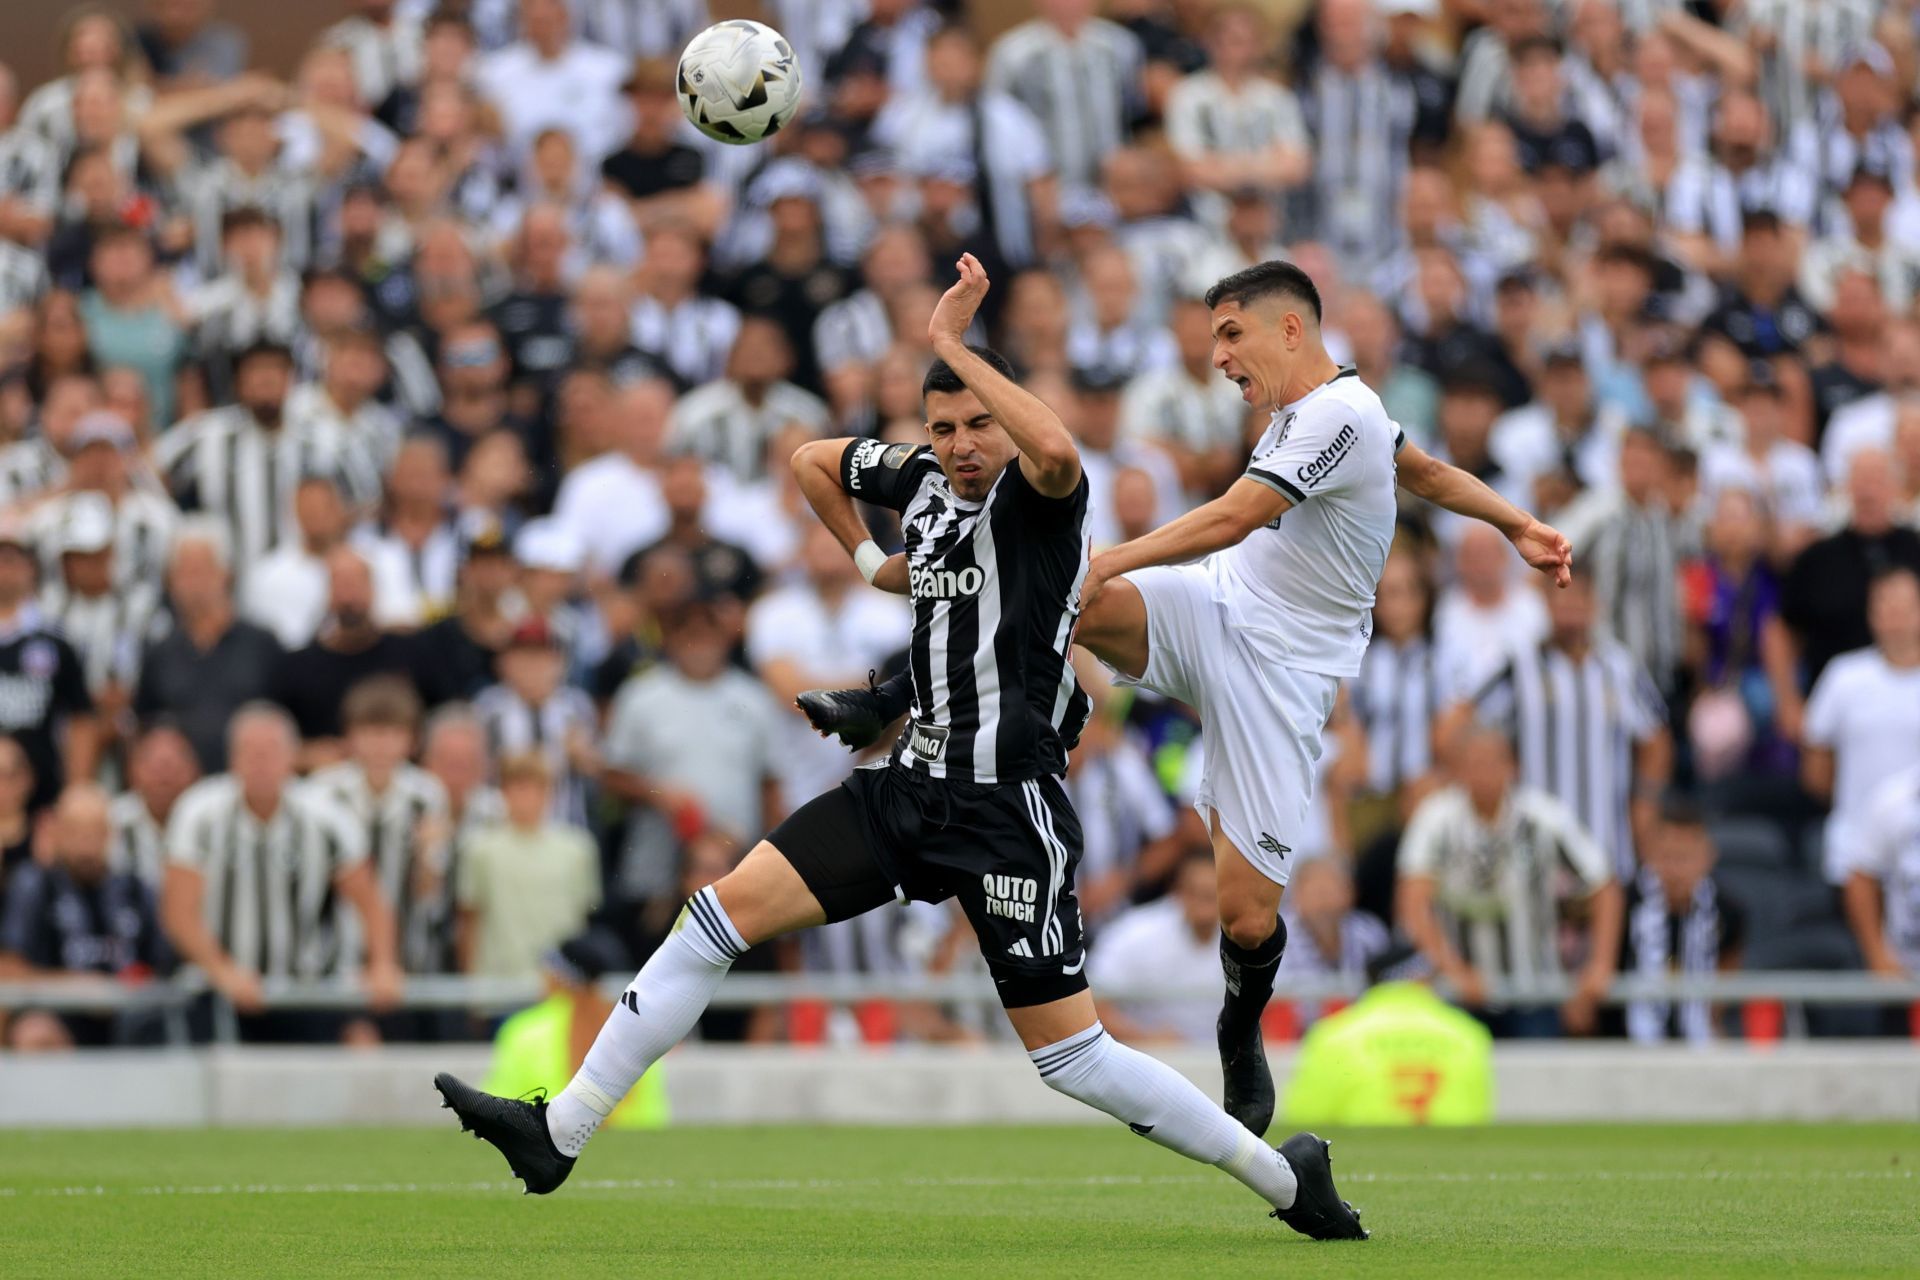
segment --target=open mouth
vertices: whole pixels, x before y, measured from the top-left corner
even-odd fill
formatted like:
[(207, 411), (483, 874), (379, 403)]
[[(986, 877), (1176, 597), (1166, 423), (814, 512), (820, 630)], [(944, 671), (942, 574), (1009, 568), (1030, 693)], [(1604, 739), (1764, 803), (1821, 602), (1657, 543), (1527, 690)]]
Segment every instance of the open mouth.
[(1229, 375), (1229, 380), (1235, 384), (1240, 390), (1244, 399), (1250, 397), (1253, 385), (1250, 378), (1242, 374), (1237, 375)]

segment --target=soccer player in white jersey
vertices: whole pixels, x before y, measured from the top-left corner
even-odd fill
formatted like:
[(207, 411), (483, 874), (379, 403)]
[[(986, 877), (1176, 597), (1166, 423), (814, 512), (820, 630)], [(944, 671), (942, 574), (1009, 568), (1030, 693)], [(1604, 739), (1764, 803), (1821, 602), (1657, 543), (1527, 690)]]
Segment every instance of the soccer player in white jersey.
[(1308, 275), (1289, 263), (1270, 260), (1226, 277), (1207, 292), (1214, 337), (1213, 363), (1252, 404), (1272, 408), (1272, 418), (1244, 475), (1221, 496), (1143, 537), (1095, 556), (1084, 585), (1076, 641), (1132, 682), (1195, 706), (1203, 722), (1204, 778), (1196, 803), (1215, 847), (1227, 995), (1217, 1026), (1229, 1112), (1256, 1134), (1267, 1130), (1275, 1100), (1258, 1025), (1287, 939), (1278, 912), (1294, 846), (1306, 825), (1323, 729), (1342, 678), (1356, 676), (1368, 641), (1374, 595), (1395, 529), (1398, 488), (1500, 529), (1530, 565), (1567, 584), (1572, 550), (1563, 535), (1498, 496), (1481, 481), (1409, 444), (1374, 392), (1329, 356), (1322, 341), (1319, 293)]

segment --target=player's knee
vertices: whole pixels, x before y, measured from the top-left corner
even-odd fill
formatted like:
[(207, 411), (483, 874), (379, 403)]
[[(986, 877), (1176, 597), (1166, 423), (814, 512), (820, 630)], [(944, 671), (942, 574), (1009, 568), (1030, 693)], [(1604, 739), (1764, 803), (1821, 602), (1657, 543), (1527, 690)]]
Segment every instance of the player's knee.
[(1278, 926), (1278, 917), (1274, 911), (1258, 903), (1229, 903), (1221, 902), (1221, 928), (1226, 937), (1240, 948), (1251, 951), (1257, 949), (1274, 934)]

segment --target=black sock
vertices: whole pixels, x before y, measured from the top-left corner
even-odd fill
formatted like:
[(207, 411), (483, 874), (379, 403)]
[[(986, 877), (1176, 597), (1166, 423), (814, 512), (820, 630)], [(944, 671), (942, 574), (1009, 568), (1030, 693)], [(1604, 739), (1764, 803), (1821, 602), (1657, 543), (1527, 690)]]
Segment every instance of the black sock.
[(890, 724), (908, 712), (912, 703), (912, 688), (911, 669), (905, 670), (872, 688), (879, 705), (883, 722)]
[(1227, 989), (1223, 1011), (1224, 1029), (1236, 1039), (1257, 1023), (1272, 994), (1277, 969), (1285, 950), (1288, 933), (1283, 918), (1276, 917), (1274, 932), (1254, 949), (1243, 948), (1223, 932), (1220, 941), (1220, 953)]

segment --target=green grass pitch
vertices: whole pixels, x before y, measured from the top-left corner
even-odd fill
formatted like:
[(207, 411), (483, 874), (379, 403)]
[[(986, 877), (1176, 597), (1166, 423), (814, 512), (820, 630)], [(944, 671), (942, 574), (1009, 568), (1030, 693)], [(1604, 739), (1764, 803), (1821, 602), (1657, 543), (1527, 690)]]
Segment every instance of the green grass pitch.
[(1267, 1219), (1248, 1191), (1116, 1129), (687, 1129), (652, 1135), (603, 1134), (559, 1194), (523, 1198), (493, 1151), (454, 1131), (440, 1130), (0, 1133), (0, 1272), (9, 1277), (162, 1276), (894, 1277), (1357, 1276), (1425, 1277), (1899, 1275), (1920, 1274), (1920, 1126), (1499, 1127), (1485, 1130), (1333, 1133), (1336, 1176), (1375, 1234), (1370, 1243), (1316, 1244)]

